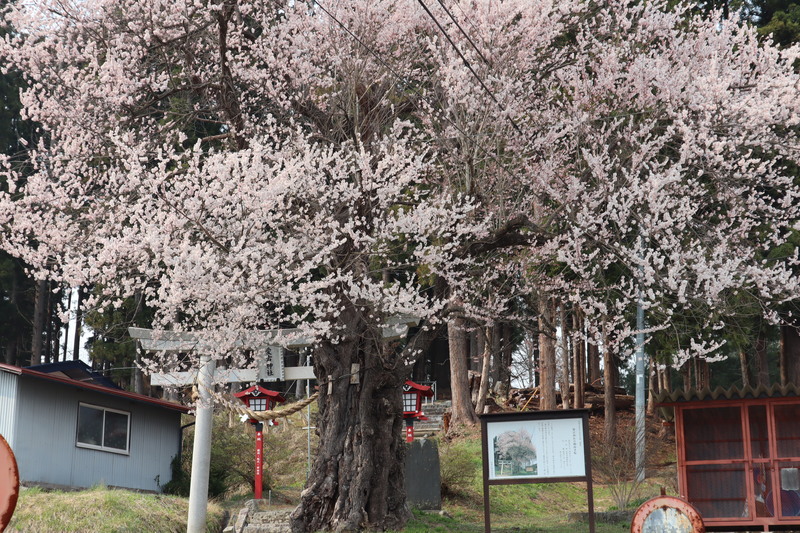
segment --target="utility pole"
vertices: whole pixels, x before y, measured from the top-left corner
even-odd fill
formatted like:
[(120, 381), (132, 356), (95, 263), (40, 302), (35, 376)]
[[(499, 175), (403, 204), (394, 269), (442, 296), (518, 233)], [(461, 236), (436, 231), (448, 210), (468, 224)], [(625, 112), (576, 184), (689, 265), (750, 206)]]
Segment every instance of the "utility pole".
[[(644, 273), (643, 265), (639, 265), (639, 287), (637, 300), (636, 337), (635, 368), (636, 381), (635, 396), (635, 441), (636, 449), (635, 456), (636, 480), (640, 482), (645, 479), (645, 367), (644, 340), (644, 320), (643, 293), (642, 289)], [(645, 245), (644, 236), (640, 232), (640, 243), (643, 249)], [(642, 252), (642, 262), (645, 256)]]

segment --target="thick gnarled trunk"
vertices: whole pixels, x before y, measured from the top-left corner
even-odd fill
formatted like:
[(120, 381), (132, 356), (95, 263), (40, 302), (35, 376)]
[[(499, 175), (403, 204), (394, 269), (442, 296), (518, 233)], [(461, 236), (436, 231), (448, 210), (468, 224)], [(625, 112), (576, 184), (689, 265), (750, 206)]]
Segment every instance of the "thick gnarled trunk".
[(381, 346), (363, 340), (372, 338), (364, 325), (354, 318), (349, 324), (347, 337), (337, 344), (322, 343), (314, 351), (314, 366), (320, 380), (319, 417), (317, 422), (320, 446), (299, 506), (292, 514), (292, 529), (296, 532), (402, 529), (410, 515), (405, 503), (402, 387), (409, 368), (399, 362), (399, 356), (381, 353)]

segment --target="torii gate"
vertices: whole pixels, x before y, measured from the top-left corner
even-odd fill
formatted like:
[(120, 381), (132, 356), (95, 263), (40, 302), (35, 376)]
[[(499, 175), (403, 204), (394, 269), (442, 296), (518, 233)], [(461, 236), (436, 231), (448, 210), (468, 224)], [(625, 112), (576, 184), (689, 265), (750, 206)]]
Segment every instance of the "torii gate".
[[(296, 367), (284, 367), (283, 348), (298, 348), (312, 345), (311, 339), (302, 336), (299, 329), (277, 329), (248, 332), (248, 342), (239, 341), (236, 346), (261, 353), (257, 369), (221, 369), (216, 375), (216, 362), (208, 353), (208, 348), (200, 356), (200, 365), (198, 371), (151, 374), (151, 385), (188, 385), (196, 382), (198, 386), (199, 401), (195, 410), (195, 426), (190, 487), (187, 533), (204, 533), (207, 510), (211, 447), (213, 406), (211, 391), (215, 382), (246, 382), (315, 379), (312, 366)], [(129, 327), (129, 333), (143, 350), (151, 352), (191, 352), (202, 346), (197, 332), (155, 332), (149, 329)], [(382, 337), (387, 340), (405, 337), (410, 326), (418, 324), (419, 318), (403, 316), (389, 318), (382, 328)]]

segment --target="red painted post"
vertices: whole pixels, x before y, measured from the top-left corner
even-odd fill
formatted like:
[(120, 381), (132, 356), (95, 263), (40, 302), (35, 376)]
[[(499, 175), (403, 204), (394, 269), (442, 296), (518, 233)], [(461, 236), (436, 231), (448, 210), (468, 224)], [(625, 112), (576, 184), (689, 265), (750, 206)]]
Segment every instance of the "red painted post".
[(412, 443), (414, 439), (414, 436), (413, 419), (408, 418), (410, 419), (406, 419), (406, 442), (408, 443)]
[(262, 489), (263, 481), (262, 483), (263, 471), (263, 423), (255, 423), (256, 437), (255, 464), (255, 476), (254, 499), (262, 499)]

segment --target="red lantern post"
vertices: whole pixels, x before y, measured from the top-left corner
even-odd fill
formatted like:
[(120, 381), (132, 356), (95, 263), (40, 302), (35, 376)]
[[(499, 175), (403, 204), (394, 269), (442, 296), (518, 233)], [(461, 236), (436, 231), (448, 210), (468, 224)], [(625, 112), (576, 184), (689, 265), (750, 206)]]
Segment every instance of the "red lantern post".
[(255, 476), (254, 499), (262, 499), (263, 481), (263, 423), (257, 423), (255, 425), (256, 435)]
[[(272, 409), (276, 404), (285, 402), (285, 398), (281, 396), (278, 392), (272, 391), (256, 385), (233, 395), (239, 398), (250, 409), (254, 411), (263, 411)], [(255, 476), (254, 499), (262, 499), (263, 491), (263, 422), (253, 419), (248, 421), (254, 425), (256, 437), (255, 452)], [(278, 422), (270, 421), (275, 424)]]

